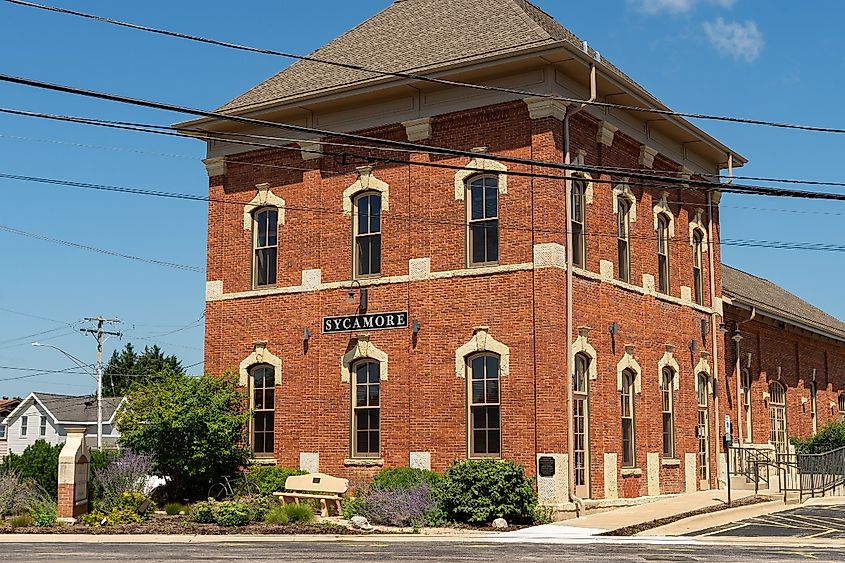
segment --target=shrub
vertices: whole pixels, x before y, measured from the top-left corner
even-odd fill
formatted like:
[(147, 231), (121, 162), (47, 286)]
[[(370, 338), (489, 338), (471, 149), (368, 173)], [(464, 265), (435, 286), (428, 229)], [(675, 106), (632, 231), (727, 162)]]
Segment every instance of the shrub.
[(139, 516), (139, 520), (145, 520), (155, 511), (155, 505), (150, 501), (143, 512), (139, 511), (148, 499), (144, 494), (136, 491), (124, 492), (114, 498), (107, 513), (110, 518), (112, 513), (121, 512), (131, 512), (135, 513)]
[(280, 505), (272, 508), (266, 513), (264, 517), (264, 521), (269, 524), (284, 525), (288, 524), (290, 521), (286, 511), (284, 507)]
[(361, 510), (362, 514), (372, 523), (395, 526), (424, 525), (428, 520), (428, 515), (436, 509), (437, 505), (433, 499), (431, 486), (424, 482), (409, 488), (397, 488), (382, 490), (373, 488), (364, 493)]
[(169, 477), (168, 492), (172, 500), (203, 499), (212, 484), (220, 481), (222, 476), (235, 474), (248, 460), (250, 455), (246, 429), (250, 414), (243, 409), (245, 398), (236, 374), (226, 373), (221, 376), (209, 375), (195, 377), (173, 374), (164, 375), (129, 393), (126, 407), (118, 415), (117, 427), (121, 435), (121, 444), (135, 451), (152, 455), (156, 474)]
[(58, 464), (59, 454), (63, 446), (59, 444), (54, 446), (41, 439), (39, 439), (24, 450), (20, 455), (9, 453), (0, 466), (0, 472), (14, 472), (22, 481), (31, 480), (53, 498), (57, 499), (58, 479)]
[(146, 480), (152, 469), (152, 457), (145, 454), (138, 454), (128, 449), (103, 467), (94, 471), (95, 486), (100, 490), (103, 511), (109, 512), (114, 504), (123, 494), (142, 490)]
[(372, 489), (381, 490), (410, 489), (415, 488), (421, 484), (425, 483), (433, 490), (438, 484), (441, 478), (439, 474), (433, 471), (407, 467), (383, 469), (375, 475), (371, 486)]
[(178, 515), (185, 511), (185, 506), (180, 503), (168, 503), (163, 508), (165, 513), (169, 515)]
[(791, 441), (799, 453), (815, 454), (820, 453), (824, 453), (845, 446), (845, 420), (830, 421), (814, 435), (806, 439), (792, 438)]
[(238, 497), (236, 500), (248, 506), (251, 510), (253, 514), (253, 520), (260, 521), (264, 519), (266, 513), (274, 506), (278, 504), (278, 501), (273, 497), (265, 496), (256, 494)]
[(49, 501), (42, 501), (35, 504), (32, 509), (31, 515), (33, 519), (35, 526), (40, 527), (49, 527), (54, 525), (57, 521), (57, 507), (55, 502)]
[(98, 527), (104, 525), (103, 523), (106, 519), (106, 515), (99, 511), (96, 510), (89, 513), (80, 516), (79, 521), (82, 525), (90, 527)]
[(31, 480), (26, 481), (22, 479), (14, 472), (0, 473), (0, 515), (5, 516), (30, 511), (37, 499), (36, 490)]
[(245, 474), (245, 481), (249, 488), (263, 495), (270, 495), (274, 492), (284, 491), (285, 480), (289, 477), (295, 475), (302, 475), (308, 473), (299, 469), (274, 466), (254, 466)]
[(363, 504), (363, 498), (359, 491), (356, 491), (355, 496), (344, 498), (342, 501), (342, 507), (341, 516), (345, 519), (349, 520), (354, 516), (362, 514)]
[(214, 510), (214, 520), (218, 525), (229, 527), (246, 525), (254, 518), (254, 512), (247, 504), (236, 501), (225, 501), (219, 503)]
[(498, 517), (504, 518), (510, 522), (531, 522), (537, 503), (536, 497), (531, 480), (525, 475), (523, 467), (511, 461), (485, 460), (462, 460), (454, 463), (446, 470), (438, 491), (438, 499), (445, 516), (453, 521), (471, 523), (487, 523)]
[(30, 515), (26, 514), (27, 515), (21, 515), (15, 516), (11, 518), (10, 523), (12, 528), (32, 527), (35, 523)]
[(281, 507), (286, 515), (290, 523), (305, 522), (311, 522), (314, 518), (314, 508), (308, 504), (286, 504)]
[(130, 508), (124, 507), (112, 511), (106, 515), (106, 525), (117, 525), (139, 523), (143, 521), (144, 517), (136, 511)]
[(198, 523), (203, 523), (207, 524), (214, 523), (214, 509), (217, 502), (212, 500), (200, 502), (194, 505), (189, 515), (190, 519)]

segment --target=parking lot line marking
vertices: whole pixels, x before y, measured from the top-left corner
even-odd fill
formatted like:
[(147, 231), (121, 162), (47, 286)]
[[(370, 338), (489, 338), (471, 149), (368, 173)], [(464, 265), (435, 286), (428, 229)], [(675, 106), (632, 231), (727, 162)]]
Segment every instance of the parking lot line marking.
[(797, 520), (822, 529), (828, 529), (832, 527), (828, 523), (824, 522), (817, 518), (813, 517), (806, 516), (798, 514), (791, 514), (790, 517), (791, 520)]
[(720, 529), (697, 536), (698, 537), (704, 537), (716, 535), (727, 532), (735, 530), (740, 529), (749, 525), (748, 523), (743, 523), (732, 527)]
[(817, 538), (821, 536), (825, 535), (839, 531), (840, 530), (831, 529), (827, 529), (829, 530), (824, 531), (814, 534), (806, 536), (804, 537), (808, 539), (813, 538)]

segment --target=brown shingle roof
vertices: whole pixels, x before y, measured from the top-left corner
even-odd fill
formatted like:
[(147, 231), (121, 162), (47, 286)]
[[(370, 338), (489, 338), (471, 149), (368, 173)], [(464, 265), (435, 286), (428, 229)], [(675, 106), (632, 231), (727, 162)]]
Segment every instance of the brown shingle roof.
[[(560, 41), (568, 41), (580, 47), (582, 41), (547, 14), (526, 0), (397, 0), (384, 10), (314, 52), (313, 57), (393, 72), (422, 72), (451, 63), (468, 62), (498, 53), (514, 52)], [(228, 111), (323, 91), (375, 78), (372, 73), (346, 69), (311, 61), (299, 61), (216, 110)]]
[(770, 281), (722, 264), (722, 273), (723, 293), (735, 301), (756, 307), (763, 313), (768, 313), (783, 320), (797, 323), (836, 338), (845, 340), (845, 323), (821, 310)]

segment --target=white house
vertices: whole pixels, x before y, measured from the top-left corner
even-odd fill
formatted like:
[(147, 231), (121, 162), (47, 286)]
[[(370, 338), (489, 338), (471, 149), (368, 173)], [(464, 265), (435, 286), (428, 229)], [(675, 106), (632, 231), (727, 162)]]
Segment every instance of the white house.
[[(87, 426), (86, 436), (89, 446), (95, 447), (97, 442), (97, 407), (96, 398), (89, 396), (72, 396), (44, 393), (31, 393), (10, 413), (2, 420), (0, 438), (6, 442), (6, 452), (19, 454), (36, 441), (42, 439), (52, 444), (63, 443), (66, 439), (68, 426)], [(125, 402), (124, 397), (103, 397), (103, 447), (115, 447), (119, 435), (115, 428), (115, 416)]]

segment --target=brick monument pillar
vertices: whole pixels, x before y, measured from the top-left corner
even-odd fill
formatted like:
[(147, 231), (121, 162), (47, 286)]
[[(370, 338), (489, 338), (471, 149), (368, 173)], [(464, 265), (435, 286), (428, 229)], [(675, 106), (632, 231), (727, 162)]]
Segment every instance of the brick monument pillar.
[(67, 427), (67, 440), (59, 455), (58, 494), (57, 513), (60, 521), (73, 522), (78, 517), (88, 512), (88, 487), (89, 453), (85, 438), (86, 427)]

